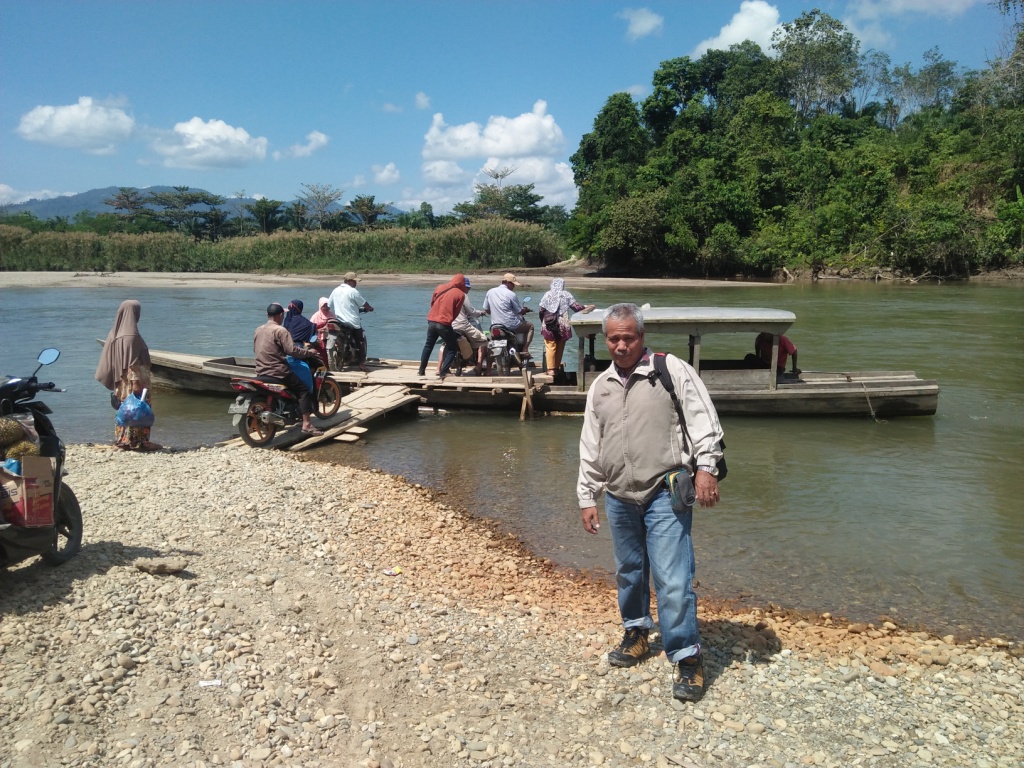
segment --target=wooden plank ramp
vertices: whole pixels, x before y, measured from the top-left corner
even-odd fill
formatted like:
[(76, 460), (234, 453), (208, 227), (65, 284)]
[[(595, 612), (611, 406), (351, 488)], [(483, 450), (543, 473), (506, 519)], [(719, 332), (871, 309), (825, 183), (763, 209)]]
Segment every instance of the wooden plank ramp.
[[(278, 431), (274, 438), (266, 447), (283, 449), (296, 452), (334, 440), (351, 443), (368, 431), (364, 424), (389, 412), (419, 402), (420, 398), (403, 385), (372, 385), (362, 387), (343, 398), (338, 413), (326, 420), (319, 420), (314, 417), (314, 423), (325, 431), (323, 435), (309, 436), (303, 434), (298, 423)], [(238, 437), (224, 443), (228, 445), (244, 445), (242, 438)]]

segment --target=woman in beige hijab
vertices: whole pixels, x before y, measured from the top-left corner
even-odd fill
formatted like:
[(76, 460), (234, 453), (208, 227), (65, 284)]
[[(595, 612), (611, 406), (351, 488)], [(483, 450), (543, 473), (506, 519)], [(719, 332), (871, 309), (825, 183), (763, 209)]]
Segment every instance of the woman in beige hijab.
[[(125, 300), (119, 307), (114, 325), (107, 336), (96, 372), (95, 378), (112, 392), (118, 404), (133, 393), (141, 397), (143, 390), (147, 390), (146, 401), (151, 403), (151, 378), (149, 349), (137, 329), (142, 306), (135, 300)], [(150, 427), (121, 426), (115, 423), (115, 447), (133, 450), (154, 450), (161, 447), (150, 441)]]

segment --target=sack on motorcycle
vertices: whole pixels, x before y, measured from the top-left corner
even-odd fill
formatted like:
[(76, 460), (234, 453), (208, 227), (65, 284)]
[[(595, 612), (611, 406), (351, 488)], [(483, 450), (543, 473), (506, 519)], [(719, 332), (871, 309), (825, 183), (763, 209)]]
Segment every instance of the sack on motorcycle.
[(0, 515), (5, 523), (27, 528), (52, 526), (54, 522), (54, 479), (55, 467), (53, 459), (39, 456), (25, 456), (21, 461), (21, 475), (15, 474), (0, 467)]
[(146, 390), (143, 390), (143, 397), (141, 398), (133, 393), (129, 394), (121, 404), (116, 415), (117, 425), (131, 427), (148, 427), (153, 425), (155, 418), (151, 407), (145, 400)]

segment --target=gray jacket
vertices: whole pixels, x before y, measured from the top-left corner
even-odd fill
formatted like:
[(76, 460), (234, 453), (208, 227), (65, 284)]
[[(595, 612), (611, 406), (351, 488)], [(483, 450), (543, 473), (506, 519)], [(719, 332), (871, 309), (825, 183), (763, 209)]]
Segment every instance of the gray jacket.
[(624, 386), (613, 364), (595, 379), (588, 393), (579, 450), (580, 458), (577, 492), (580, 508), (593, 506), (603, 489), (624, 501), (640, 504), (648, 502), (661, 487), (664, 472), (684, 466), (694, 469), (697, 465), (716, 464), (722, 457), (720, 446), (723, 433), (718, 417), (704, 384), (692, 367), (675, 356), (666, 355), (666, 363), (686, 418), (687, 431), (694, 444), (684, 453), (682, 431), (671, 397), (655, 375), (650, 349), (645, 349), (645, 354)]

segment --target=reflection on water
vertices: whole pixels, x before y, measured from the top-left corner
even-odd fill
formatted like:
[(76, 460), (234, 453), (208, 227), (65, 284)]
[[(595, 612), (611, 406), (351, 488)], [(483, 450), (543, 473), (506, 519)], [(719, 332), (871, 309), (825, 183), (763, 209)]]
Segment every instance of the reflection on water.
[[(940, 630), (1024, 636), (1024, 470), (1022, 466), (1024, 290), (1010, 286), (914, 286), (832, 285), (653, 291), (588, 291), (569, 284), (580, 301), (605, 306), (621, 299), (655, 304), (766, 306), (793, 310), (799, 319), (791, 332), (804, 370), (900, 369), (941, 381), (938, 416), (876, 423), (869, 420), (725, 418), (731, 473), (723, 485), (723, 505), (697, 513), (694, 526), (699, 578), (704, 592), (876, 620), (881, 614)], [(582, 533), (574, 494), (579, 417), (552, 417), (521, 424), (514, 415), (475, 414), (393, 417), (374, 423), (362, 442), (317, 450), (315, 458), (377, 467), (439, 489), (452, 502), (499, 521), (540, 554), (570, 566), (612, 568), (611, 548), (606, 526), (596, 538)], [(103, 390), (92, 378), (100, 349), (92, 339), (106, 335), (121, 299), (135, 297), (144, 305), (140, 327), (151, 347), (223, 355), (247, 352), (266, 304), (301, 297), (310, 307), (330, 286), (299, 290), (268, 285), (265, 289), (25, 290), (0, 290), (4, 307), (33, 306), (31, 326), (18, 312), (0, 315), (0, 371), (29, 374), (39, 348), (54, 345), (64, 354), (46, 375), (70, 391), (47, 396), (62, 434), (71, 442), (109, 441), (114, 417)], [(364, 294), (378, 310), (364, 319), (372, 353), (416, 359), (422, 344), (430, 286), (366, 286)], [(175, 446), (210, 443), (233, 434), (226, 410), (230, 396), (198, 397), (157, 392), (154, 439)], [(711, 356), (744, 355), (754, 339), (715, 339)], [(651, 337), (651, 345), (684, 353), (685, 342)]]

